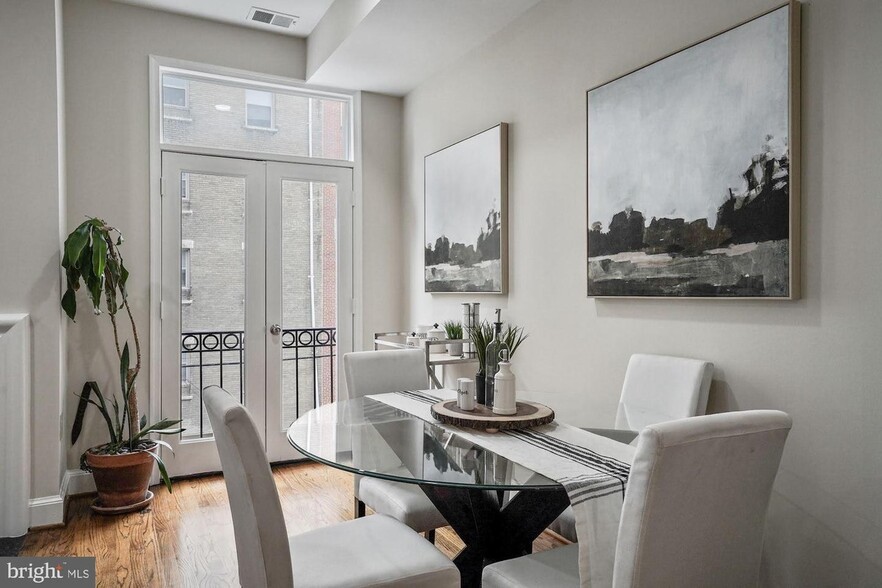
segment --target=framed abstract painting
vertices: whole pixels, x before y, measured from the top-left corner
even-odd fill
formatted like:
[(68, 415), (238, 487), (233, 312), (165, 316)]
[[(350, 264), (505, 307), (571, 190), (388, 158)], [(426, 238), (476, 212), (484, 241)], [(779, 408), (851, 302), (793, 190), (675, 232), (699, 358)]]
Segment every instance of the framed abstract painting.
[(460, 292), (505, 294), (507, 287), (507, 203), (508, 181), (507, 146), (508, 124), (502, 123), (458, 142), (425, 157), (425, 249), (425, 292), (447, 293)]
[(593, 89), (587, 92), (588, 186), (588, 295), (592, 297), (647, 297), (793, 299), (799, 296), (799, 3), (792, 2)]

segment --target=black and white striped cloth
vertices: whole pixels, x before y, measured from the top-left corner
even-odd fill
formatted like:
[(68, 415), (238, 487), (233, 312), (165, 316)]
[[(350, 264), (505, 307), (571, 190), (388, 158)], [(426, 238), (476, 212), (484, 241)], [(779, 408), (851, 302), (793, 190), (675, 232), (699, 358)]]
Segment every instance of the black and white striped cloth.
[[(525, 430), (505, 431), (495, 434), (445, 425), (462, 438), (556, 481), (566, 488), (576, 519), (576, 529), (579, 540), (581, 587), (606, 586), (611, 585), (617, 533), (622, 504), (635, 448), (556, 421), (550, 424)], [(429, 422), (437, 423), (430, 411), (432, 405), (439, 401), (454, 399), (457, 393), (450, 390), (409, 390), (369, 396), (371, 398)]]

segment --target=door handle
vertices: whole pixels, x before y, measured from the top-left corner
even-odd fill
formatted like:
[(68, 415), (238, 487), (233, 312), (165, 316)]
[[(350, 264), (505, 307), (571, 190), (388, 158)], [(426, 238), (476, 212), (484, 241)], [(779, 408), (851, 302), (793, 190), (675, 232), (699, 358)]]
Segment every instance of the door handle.
[(280, 334), (282, 330), (281, 326), (278, 324), (274, 324), (270, 326), (269, 330), (271, 334), (276, 336)]

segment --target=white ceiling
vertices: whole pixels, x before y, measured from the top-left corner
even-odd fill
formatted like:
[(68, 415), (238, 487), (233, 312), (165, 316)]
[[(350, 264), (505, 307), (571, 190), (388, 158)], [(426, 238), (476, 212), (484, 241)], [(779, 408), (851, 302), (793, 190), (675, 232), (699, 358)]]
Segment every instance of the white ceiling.
[[(184, 14), (267, 31), (301, 37), (307, 37), (324, 15), (334, 0), (115, 0), (115, 1), (159, 10)], [(252, 6), (299, 17), (294, 25), (289, 29), (246, 20)]]
[[(396, 95), (404, 95), (437, 72), (449, 66), (520, 16), (541, 0), (339, 0), (333, 11), (328, 12), (335, 0), (114, 0), (124, 3), (215, 20), (295, 36), (308, 37), (327, 12), (328, 16), (310, 40), (308, 81), (313, 84)], [(255, 6), (298, 16), (299, 20), (290, 30), (245, 20), (251, 8)]]
[(534, 6), (540, 0), (380, 0), (361, 22), (317, 68), (310, 72), (308, 82), (316, 84), (371, 91), (395, 95), (404, 95), (437, 72), (451, 65)]

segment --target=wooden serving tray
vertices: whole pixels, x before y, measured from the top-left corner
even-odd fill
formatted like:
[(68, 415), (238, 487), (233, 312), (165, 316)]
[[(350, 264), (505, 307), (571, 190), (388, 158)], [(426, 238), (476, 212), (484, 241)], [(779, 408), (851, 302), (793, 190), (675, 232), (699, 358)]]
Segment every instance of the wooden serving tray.
[(529, 428), (550, 423), (555, 419), (555, 412), (550, 408), (542, 404), (532, 402), (520, 401), (516, 403), (517, 411), (514, 415), (500, 415), (493, 413), (491, 408), (479, 403), (473, 411), (465, 411), (458, 408), (456, 400), (446, 400), (434, 404), (431, 408), (432, 416), (443, 423), (466, 428), (485, 430), (491, 432)]

